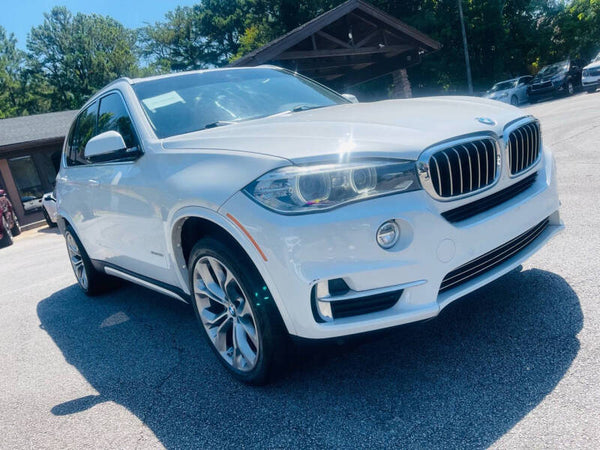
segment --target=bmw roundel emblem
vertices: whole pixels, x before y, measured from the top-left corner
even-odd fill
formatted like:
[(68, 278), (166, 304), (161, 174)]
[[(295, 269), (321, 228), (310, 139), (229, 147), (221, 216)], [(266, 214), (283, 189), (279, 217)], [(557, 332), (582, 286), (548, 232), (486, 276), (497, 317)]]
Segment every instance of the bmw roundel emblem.
[(496, 123), (493, 119), (485, 117), (477, 117), (475, 120), (485, 125), (496, 125)]

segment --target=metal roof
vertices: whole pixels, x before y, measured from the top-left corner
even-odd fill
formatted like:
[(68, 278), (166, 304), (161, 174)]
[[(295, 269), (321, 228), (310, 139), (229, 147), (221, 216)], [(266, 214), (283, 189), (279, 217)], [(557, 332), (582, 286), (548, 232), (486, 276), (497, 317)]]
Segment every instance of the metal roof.
[(5, 119), (0, 119), (0, 148), (39, 141), (45, 141), (64, 138), (68, 131), (70, 125), (78, 111), (73, 110), (71, 111), (66, 111), (42, 114)]

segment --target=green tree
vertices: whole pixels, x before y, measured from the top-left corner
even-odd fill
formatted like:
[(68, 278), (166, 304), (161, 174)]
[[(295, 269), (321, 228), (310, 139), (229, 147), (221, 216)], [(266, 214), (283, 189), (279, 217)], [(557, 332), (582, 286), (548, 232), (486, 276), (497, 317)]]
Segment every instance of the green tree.
[(556, 25), (559, 32), (556, 38), (556, 51), (564, 56), (590, 58), (596, 55), (600, 50), (600, 0), (575, 0), (566, 4), (564, 9), (557, 15)]
[(164, 72), (190, 70), (206, 68), (209, 62), (206, 56), (208, 43), (205, 35), (199, 30), (194, 9), (189, 7), (178, 7), (174, 10), (167, 13), (164, 21), (146, 26), (139, 30), (139, 44), (141, 56), (158, 72)]
[(16, 46), (17, 41), (13, 34), (8, 35), (3, 27), (0, 25), (0, 119), (19, 114), (19, 96), (21, 89), (20, 77), (24, 60), (24, 54)]
[(88, 15), (79, 13), (74, 16), (64, 7), (54, 7), (50, 13), (44, 14), (45, 19), (43, 24), (32, 29), (27, 40), (27, 48), (29, 52), (29, 68), (32, 74), (41, 74), (49, 87), (49, 91), (40, 90), (37, 94), (48, 98), (51, 110), (73, 109), (80, 107), (89, 96), (109, 82), (121, 76), (135, 75), (138, 69), (135, 51), (135, 33), (125, 28), (118, 22), (111, 18), (94, 14)]

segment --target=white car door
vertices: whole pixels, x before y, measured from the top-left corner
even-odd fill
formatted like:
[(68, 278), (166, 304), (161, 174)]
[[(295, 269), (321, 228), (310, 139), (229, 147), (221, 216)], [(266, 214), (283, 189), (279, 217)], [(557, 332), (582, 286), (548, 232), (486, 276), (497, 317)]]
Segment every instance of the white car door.
[(113, 91), (99, 99), (97, 135), (111, 130), (120, 133), (126, 145), (126, 149), (104, 156), (103, 161), (93, 164), (98, 185), (94, 195), (95, 213), (93, 232), (98, 239), (103, 261), (119, 268), (170, 284), (176, 284), (174, 271), (170, 270), (163, 226), (162, 210), (156, 202), (156, 190), (160, 188), (152, 174), (148, 173), (151, 169), (147, 156), (142, 153), (138, 136), (123, 98), (118, 91)]
[(519, 79), (518, 88), (518, 94), (519, 104), (523, 104), (527, 102), (528, 101), (527, 88), (532, 78), (531, 76), (524, 76), (526, 77), (522, 77)]

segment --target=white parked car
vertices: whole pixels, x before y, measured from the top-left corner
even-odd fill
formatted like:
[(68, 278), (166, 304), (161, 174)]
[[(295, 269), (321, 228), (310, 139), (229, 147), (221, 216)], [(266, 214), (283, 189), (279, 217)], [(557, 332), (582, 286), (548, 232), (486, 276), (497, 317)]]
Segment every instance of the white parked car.
[(260, 67), (190, 72), (143, 79), (120, 79), (98, 92), (84, 106), (69, 132), (57, 181), (58, 220), (80, 288), (90, 295), (101, 292), (107, 275), (123, 278), (192, 304), (204, 334), (222, 363), (239, 379), (251, 383), (264, 382), (283, 359), (288, 335), (312, 339), (325, 339), (372, 331), (434, 317), (448, 304), (507, 273), (533, 254), (561, 229), (553, 156), (543, 144), (538, 121), (515, 107), (472, 97), (410, 99), (357, 104), (299, 75), (272, 67)]
[(533, 78), (532, 76), (522, 76), (517, 78), (496, 83), (492, 88), (485, 93), (483, 97), (511, 104), (517, 106), (528, 102), (527, 88)]
[(592, 61), (591, 63), (583, 68), (582, 75), (582, 86), (585, 91), (586, 89), (588, 93), (592, 93), (596, 91), (600, 86), (600, 52)]
[(42, 209), (44, 217), (48, 226), (51, 227), (57, 227), (57, 207), (55, 198), (53, 193), (45, 193), (42, 199)]
[(21, 197), (21, 200), (24, 210), (29, 212), (30, 211), (34, 211), (39, 210), (42, 206), (42, 198), (29, 195)]

